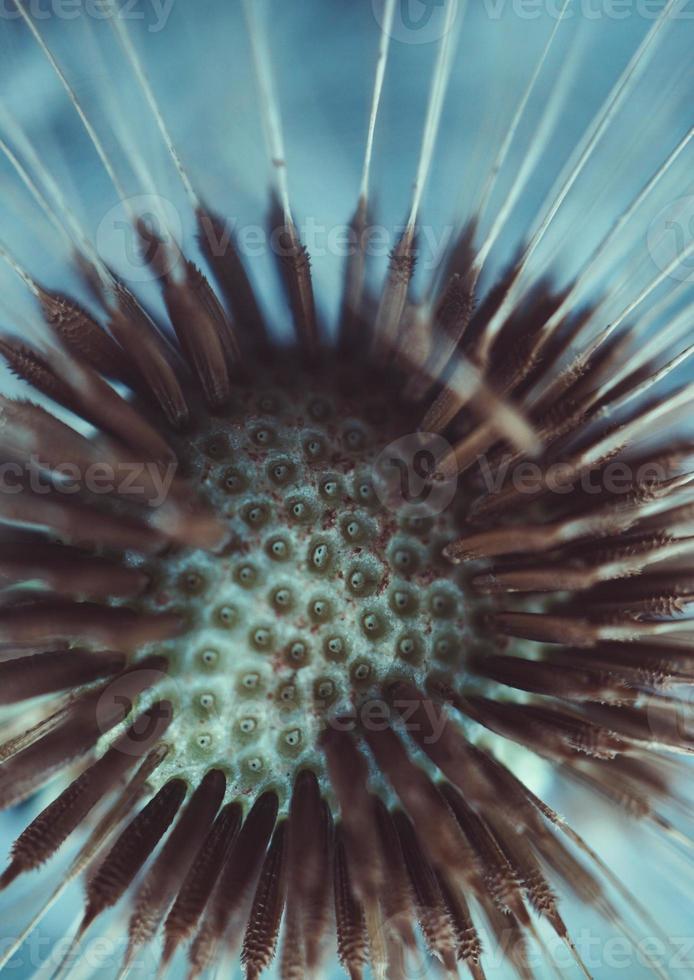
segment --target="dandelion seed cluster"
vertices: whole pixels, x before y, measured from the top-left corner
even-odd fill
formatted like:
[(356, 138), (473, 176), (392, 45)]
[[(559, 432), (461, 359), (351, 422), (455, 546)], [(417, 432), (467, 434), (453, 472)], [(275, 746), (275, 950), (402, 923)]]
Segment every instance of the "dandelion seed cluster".
[(180, 443), (181, 465), (228, 529), (229, 542), (218, 555), (184, 548), (145, 564), (135, 555), (132, 562), (151, 574), (151, 587), (142, 602), (148, 611), (180, 614), (186, 621), (185, 637), (155, 646), (169, 659), (171, 688), (159, 690), (180, 707), (170, 733), (186, 747), (156, 772), (159, 783), (173, 772), (198, 773), (212, 761), (225, 764), (240, 793), (269, 781), (288, 798), (296, 767), (306, 761), (322, 772), (323, 766), (315, 747), (326, 720), (344, 715), (374, 698), (384, 683), (411, 674), (422, 684), (429, 672), (464, 673), (465, 654), (475, 647), (474, 604), (466, 599), (463, 569), (442, 557), (442, 549), (458, 532), (455, 507), (434, 515), (416, 508), (388, 509), (373, 482), (379, 455), (394, 441), (413, 430), (417, 418), (386, 376), (370, 394), (368, 365), (332, 366), (322, 384), (298, 365), (259, 371), (256, 383), (236, 387), (231, 407)]
[[(615, 822), (639, 821), (679, 854), (693, 845), (678, 821), (686, 812), (687, 699), (692, 679), (692, 442), (676, 421), (692, 405), (694, 386), (676, 373), (692, 354), (685, 260), (694, 246), (602, 295), (586, 289), (649, 196), (683, 172), (692, 129), (682, 137), (599, 240), (583, 268), (563, 286), (534, 269), (571, 192), (663, 37), (677, 0), (668, 0), (614, 83), (506, 269), (491, 276), (488, 262), (550, 138), (578, 61), (571, 46), (519, 169), (499, 188), (561, 34), (554, 22), (468, 214), (459, 218), (455, 240), (423, 291), (418, 288), (419, 228), (466, 4), (444, 4), (408, 217), (378, 282), (369, 255), (374, 152), (397, 4), (384, 3), (361, 184), (350, 227), (355, 247), (345, 262), (337, 322), (327, 325), (317, 301), (311, 260), (294, 213), (274, 69), (257, 3), (242, 3), (272, 181), (270, 220), (283, 299), (282, 329), (272, 322), (229, 220), (207, 204), (173, 138), (141, 54), (123, 17), (111, 19), (119, 54), (183, 192), (197, 243), (170, 234), (125, 191), (119, 159), (52, 46), (56, 39), (22, 2), (17, 16), (72, 107), (120, 204), (142, 262), (136, 282), (98, 252), (47, 164), (10, 114), (1, 117), (3, 157), (68, 250), (82, 296), (55, 289), (2, 243), (0, 257), (27, 294), (42, 328), (27, 336), (3, 329), (0, 353), (25, 392), (0, 398), (0, 457), (14, 466), (11, 492), (0, 494), (3, 551), (0, 557), (0, 808), (34, 800), (42, 805), (12, 846), (0, 893), (72, 847), (69, 865), (0, 954), (4, 967), (73, 880), (83, 881), (84, 910), (55, 978), (63, 977), (89, 934), (125, 907), (119, 980), (152, 953), (161, 977), (182, 967), (192, 980), (233, 959), (255, 980), (274, 963), (282, 980), (324, 976), (330, 950), (349, 976), (408, 980), (423, 954), (426, 968), (485, 980), (493, 953), (521, 980), (531, 980), (533, 952), (554, 966), (549, 934), (585, 977), (593, 974), (559, 907), (568, 892), (635, 945), (644, 931), (673, 944), (647, 907), (575, 829), (539, 796), (528, 758), (612, 807)], [(419, 510), (404, 490), (417, 467), (395, 450), (437, 445)], [(66, 494), (66, 476), (95, 470), (130, 474), (100, 493), (86, 480)], [(143, 184), (153, 181), (136, 140), (121, 129), (120, 149)], [(382, 485), (383, 454), (403, 476), (399, 498)], [(161, 290), (157, 314), (137, 286), (148, 278)], [(657, 956), (640, 949), (650, 971), (665, 976)], [(521, 475), (530, 462), (539, 477), (530, 487)]]

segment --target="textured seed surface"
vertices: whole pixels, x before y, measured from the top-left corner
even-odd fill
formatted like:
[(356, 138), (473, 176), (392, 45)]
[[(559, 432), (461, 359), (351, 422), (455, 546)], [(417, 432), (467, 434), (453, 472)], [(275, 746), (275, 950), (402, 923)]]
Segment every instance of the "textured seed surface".
[(402, 407), (395, 408), (388, 393), (366, 397), (357, 377), (341, 392), (337, 383), (317, 389), (295, 375), (291, 383), (268, 377), (267, 386), (237, 390), (235, 405), (226, 416), (206, 421), (204, 429), (190, 436), (180, 451), (194, 479), (229, 528), (232, 543), (218, 555), (183, 549), (147, 564), (155, 583), (145, 602), (148, 610), (181, 612), (188, 628), (182, 637), (156, 646), (171, 662), (167, 695), (179, 704), (172, 730), (176, 750), (156, 775), (163, 781), (173, 772), (197, 778), (211, 765), (223, 765), (237, 794), (271, 783), (288, 790), (297, 767), (305, 762), (324, 768), (316, 743), (326, 716), (338, 716), (373, 696), (386, 677), (405, 675), (422, 684), (429, 671), (459, 668), (472, 626), (462, 587), (462, 571), (442, 557), (442, 547), (456, 532), (453, 513), (415, 519), (383, 505), (373, 483), (374, 464), (388, 443), (405, 434)]

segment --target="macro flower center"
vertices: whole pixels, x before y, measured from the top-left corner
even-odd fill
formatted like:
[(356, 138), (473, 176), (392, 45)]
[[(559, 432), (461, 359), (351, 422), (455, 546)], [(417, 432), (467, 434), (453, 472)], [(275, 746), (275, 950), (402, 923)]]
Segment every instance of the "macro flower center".
[(155, 648), (169, 659), (168, 691), (159, 689), (176, 704), (170, 740), (175, 749), (157, 775), (163, 782), (173, 771), (194, 777), (214, 764), (224, 767), (240, 792), (267, 783), (289, 790), (298, 765), (323, 766), (318, 739), (328, 720), (356, 712), (377, 712), (374, 702), (387, 680), (405, 677), (423, 685), (432, 672), (458, 673), (472, 626), (459, 570), (442, 556), (443, 547), (455, 537), (456, 525), (452, 509), (426, 515), (382, 501), (376, 476), (386, 446), (414, 431), (415, 419), (390, 385), (365, 385), (353, 368), (350, 373), (328, 372), (319, 386), (295, 371), (269, 373), (239, 389), (225, 416), (209, 419), (178, 450), (193, 480), (229, 529), (229, 544), (217, 555), (186, 548), (168, 553), (146, 566), (154, 582), (144, 602), (148, 610), (180, 613), (185, 625), (182, 635)]

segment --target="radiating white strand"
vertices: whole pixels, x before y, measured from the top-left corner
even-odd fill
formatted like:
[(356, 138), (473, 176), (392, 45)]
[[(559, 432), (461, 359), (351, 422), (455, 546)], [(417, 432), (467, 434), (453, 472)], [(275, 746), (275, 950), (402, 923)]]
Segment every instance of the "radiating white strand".
[[(565, 105), (568, 93), (574, 82), (581, 63), (588, 38), (587, 34), (576, 38), (553, 86), (539, 122), (520, 166), (487, 235), (475, 258), (475, 283), (479, 279), (487, 258), (523, 192), (531, 175), (544, 157), (550, 137), (555, 128), (559, 115)], [(423, 306), (423, 313), (431, 319), (442, 287), (441, 276), (447, 267), (442, 263), (431, 278)], [(462, 233), (468, 220), (466, 216), (458, 232), (458, 238)]]
[(256, 78), (260, 96), (261, 113), (267, 148), (275, 180), (275, 190), (287, 224), (291, 223), (291, 216), (284, 141), (278, 101), (275, 89), (271, 58), (267, 42), (267, 36), (256, 15), (254, 0), (243, 0), (243, 7), (250, 39)]
[[(626, 272), (617, 283), (612, 285), (609, 291), (595, 308), (591, 310), (588, 318), (581, 328), (582, 333), (591, 324), (597, 321), (601, 322), (610, 321), (615, 308), (620, 309), (617, 304), (626, 302), (625, 297), (629, 295), (629, 288), (632, 281), (639, 283), (643, 272), (650, 272), (653, 265), (652, 255), (665, 236), (667, 230), (663, 229), (652, 244), (649, 253), (643, 253), (638, 265), (635, 258), (629, 263), (623, 263)], [(671, 264), (676, 271), (677, 261), (682, 262), (686, 257), (686, 252), (674, 259)], [(686, 210), (686, 203), (682, 203), (676, 214), (678, 216)]]
[(39, 289), (35, 281), (6, 247), (1, 241), (0, 243), (0, 258), (5, 261), (10, 268), (14, 271), (32, 293), (37, 297), (39, 296)]
[(445, 98), (449, 83), (455, 53), (460, 32), (466, 11), (467, 0), (461, 3), (457, 26), (458, 6), (454, 0), (448, 0), (444, 32), (440, 45), (431, 87), (417, 173), (415, 180), (411, 208), (407, 224), (411, 228), (415, 227), (432, 162)]
[(360, 188), (360, 196), (364, 201), (368, 200), (370, 178), (377, 122), (381, 104), (391, 39), (395, 8), (397, 0), (386, 0), (383, 16), (379, 47), (367, 136)]
[[(615, 319), (606, 325), (581, 352), (581, 361), (586, 364), (599, 348), (621, 325), (637, 308), (654, 291), (668, 278), (674, 273), (679, 265), (694, 252), (694, 239), (682, 254), (676, 255), (664, 269), (642, 289), (640, 293), (626, 305)], [(563, 390), (564, 373), (555, 371), (552, 375), (548, 384), (543, 385), (533, 396), (531, 407), (541, 402), (546, 404), (551, 402), (557, 393)], [(612, 300), (609, 296), (591, 316), (591, 320), (596, 318), (596, 313), (603, 308)]]
[(623, 379), (673, 344), (678, 342), (691, 332), (694, 321), (694, 303), (690, 303), (661, 331), (657, 332), (624, 363), (609, 380), (609, 389), (615, 387)]
[(637, 296), (626, 305), (616, 319), (606, 326), (591, 343), (585, 353), (587, 357), (591, 356), (599, 346), (607, 340), (611, 335), (651, 293), (661, 285), (667, 278), (671, 277), (681, 263), (694, 254), (694, 240), (689, 243), (681, 254), (676, 255), (658, 275), (645, 286)]
[(496, 336), (503, 325), (523, 288), (522, 283), (523, 273), (545, 234), (589, 160), (599, 142), (647, 65), (647, 55), (653, 53), (653, 46), (675, 7), (682, 0), (669, 0), (649, 30), (588, 129), (577, 150), (577, 158), (546, 211), (525, 249), (518, 269), (499, 308), (487, 326), (482, 339), (481, 357), (486, 357)]
[(23, 5), (23, 0), (15, 0), (17, 9), (65, 90), (93, 145), (116, 192), (126, 208), (130, 209), (127, 193), (117, 174), (101, 140), (86, 114), (74, 90), (48, 45), (38, 30), (31, 16), (27, 12)]
[(0, 150), (5, 156), (28, 191), (46, 218), (57, 233), (66, 243), (71, 250), (73, 246), (71, 237), (53, 209), (51, 205), (24, 165), (4, 139), (0, 135)]
[[(167, 211), (160, 187), (155, 180), (133, 133), (133, 129), (121, 102), (116, 96), (117, 85), (105, 85), (102, 98), (110, 112), (110, 122), (119, 146), (143, 192), (149, 195), (147, 210), (155, 213), (162, 229), (166, 230), (168, 238), (164, 245), (171, 250), (168, 265), (169, 276), (176, 281), (181, 281), (180, 247), (176, 234), (172, 231), (170, 215)], [(96, 69), (103, 70), (106, 63), (98, 44), (94, 27), (91, 19), (87, 17), (85, 21), (87, 37), (92, 47), (91, 55)], [(132, 203), (127, 208), (131, 222), (135, 220)]]
[(59, 185), (39, 156), (30, 140), (15, 117), (14, 117), (0, 101), (0, 124), (18, 147), (44, 189), (44, 193), (52, 200), (52, 209), (59, 219), (63, 219), (70, 235), (73, 246), (95, 267), (100, 274), (107, 275), (102, 262), (83, 227), (68, 204)]
[(475, 258), (478, 278), (481, 273), (489, 255), (525, 188), (529, 178), (544, 157), (550, 137), (555, 128), (560, 113), (564, 106), (582, 60), (583, 50), (587, 40), (587, 34), (581, 43), (574, 44), (568, 58), (563, 64), (557, 81), (546, 104), (543, 114), (511, 187), (502, 204), (484, 241)]
[[(611, 414), (621, 410), (628, 404), (636, 399), (642, 398), (647, 391), (654, 387), (679, 368), (694, 355), (694, 343), (683, 350), (649, 377), (645, 379), (635, 387), (610, 404), (609, 409)], [(608, 386), (607, 395), (616, 386), (616, 382)], [(691, 310), (689, 316), (689, 323), (691, 327)]]
[(654, 425), (663, 426), (667, 417), (692, 406), (694, 402), (694, 383), (690, 383), (666, 397), (660, 403), (645, 411), (616, 430), (607, 434), (580, 455), (581, 467), (596, 465), (614, 450), (626, 445), (632, 440), (639, 441), (648, 436)]
[(111, 15), (108, 19), (116, 34), (128, 61), (133, 70), (157, 125), (163, 141), (172, 160), (188, 197), (194, 210), (198, 210), (200, 206), (200, 200), (193, 187), (172, 139), (154, 92), (137, 53), (116, 3), (112, 0), (107, 0)]
[(500, 172), (504, 164), (513, 141), (530, 99), (551, 49), (561, 23), (569, 6), (574, 0), (564, 0), (560, 13), (556, 18), (554, 26), (540, 56), (518, 104), (496, 158), (493, 163), (482, 191), (476, 213), (481, 222), (494, 189)]
[(667, 158), (658, 168), (629, 204), (596, 247), (584, 268), (558, 308), (542, 328), (542, 342), (552, 334), (574, 302), (596, 268), (601, 265), (605, 254), (625, 226), (630, 220), (644, 201), (668, 172), (694, 136), (694, 126), (679, 142)]
[[(643, 346), (635, 349), (633, 354), (610, 375), (591, 396), (591, 404), (602, 401), (630, 375), (642, 368), (691, 333), (691, 328), (694, 321), (694, 303), (690, 303), (661, 331), (652, 336)], [(643, 383), (649, 385), (676, 368), (680, 360), (690, 356), (694, 348), (688, 348), (672, 360), (663, 368), (658, 370), (652, 379), (648, 379)], [(625, 396), (627, 400), (634, 397), (634, 393), (641, 390), (640, 386)], [(630, 332), (630, 340), (634, 341), (637, 331), (635, 327)], [(617, 406), (613, 403), (610, 407), (610, 412)], [(620, 399), (620, 406), (624, 399)]]
[[(4, 968), (59, 900), (68, 888), (88, 866), (90, 860), (98, 853), (99, 847), (105, 845), (118, 829), (118, 821), (106, 829), (105, 835), (99, 836), (109, 816), (116, 812), (117, 802), (107, 812), (81, 847), (67, 869), (63, 874), (52, 892), (48, 894), (43, 903), (20, 933), (0, 955), (0, 971)], [(128, 790), (137, 785), (142, 776), (151, 774), (152, 768), (147, 769), (150, 756), (141, 765), (126, 789), (125, 801), (128, 799)], [(68, 934), (76, 933), (84, 913), (80, 912), (78, 920)]]
[[(143, 191), (151, 196), (150, 206), (154, 208), (163, 227), (168, 225), (167, 217), (161, 204), (161, 190), (154, 178), (139, 146), (121, 102), (116, 95), (115, 86), (107, 85), (102, 98), (110, 114), (110, 121), (119, 145)], [(93, 28), (87, 32), (93, 48), (92, 55), (95, 65), (104, 63)]]
[[(558, 80), (548, 101), (527, 153), (504, 203), (498, 213), (488, 237), (475, 259), (474, 280), (475, 284), (491, 249), (517, 202), (530, 176), (543, 157), (550, 137), (582, 60), (587, 34), (573, 45), (568, 60), (564, 62)], [(432, 377), (439, 378), (453, 351), (451, 345), (440, 344), (432, 352), (426, 367)], [(440, 297), (436, 274), (431, 281), (429, 291), (419, 314), (425, 323), (434, 323), (435, 307)]]
[[(633, 331), (633, 336), (639, 336), (648, 332), (666, 310), (670, 307), (674, 307), (681, 297), (691, 289), (691, 283), (685, 279), (643, 313), (634, 326)], [(672, 312), (667, 315), (673, 315)]]
[[(63, 210), (64, 223), (58, 212), (23, 164), (2, 137), (0, 137), (0, 149), (5, 155), (53, 227), (64, 240), (71, 252), (75, 250), (95, 272), (99, 278), (105, 297), (111, 297), (113, 293), (113, 277), (93, 247), (71, 211), (66, 206)], [(19, 271), (16, 263), (12, 266), (36, 296), (34, 280), (29, 284), (27, 274)], [(24, 136), (25, 149), (29, 149), (29, 155), (33, 160), (36, 156), (29, 141)], [(0, 118), (7, 116), (4, 108), (0, 103)], [(47, 168), (42, 167), (39, 171), (42, 177)], [(51, 185), (54, 180), (48, 174)], [(18, 134), (24, 135), (19, 128)]]
[[(522, 411), (498, 394), (488, 383), (477, 365), (457, 351), (451, 361), (451, 376), (446, 386), (467, 403), (473, 403), (482, 396), (488, 405), (492, 404), (494, 429), (502, 432), (511, 444), (521, 451), (534, 456), (541, 448), (539, 436)], [(435, 375), (429, 374), (430, 381), (435, 381)], [(428, 372), (429, 368), (425, 365), (424, 372)]]
[(459, 35), (466, 11), (467, 0), (463, 0), (457, 25), (455, 25), (458, 9), (455, 0), (448, 0), (443, 36), (440, 43), (433, 72), (410, 211), (404, 231), (391, 255), (390, 264), (373, 325), (372, 352), (377, 359), (384, 359), (392, 351), (406, 305), (416, 258), (414, 246), (418, 213), (431, 168), (444, 103)]
[[(634, 159), (641, 155), (641, 145), (652, 144), (666, 148), (675, 128), (668, 126), (662, 138), (659, 131), (661, 124), (656, 120), (649, 118), (640, 126), (630, 125), (616, 153), (608, 165), (599, 169), (603, 179), (601, 188), (596, 187), (585, 208), (581, 208), (575, 220), (570, 220), (561, 225), (559, 237), (552, 247), (536, 253), (532, 274), (534, 282), (550, 273), (559, 252), (566, 247), (573, 254), (573, 242), (576, 237), (584, 240), (594, 225), (594, 215), (613, 212), (613, 186), (619, 183), (618, 194), (624, 183), (623, 173), (632, 174)], [(669, 111), (676, 92), (682, 93), (682, 84), (691, 71), (683, 71), (668, 77), (667, 84), (658, 94), (658, 102), (654, 101), (653, 116), (658, 117)], [(615, 263), (621, 259), (622, 252), (627, 246), (626, 238), (624, 242), (617, 242), (609, 259)]]
[(369, 214), (369, 194), (373, 153), (376, 129), (382, 98), (395, 9), (395, 0), (387, 0), (382, 23), (371, 104), (358, 201), (353, 221), (353, 226), (357, 234), (355, 250), (346, 263), (344, 287), (342, 300), (343, 322), (349, 324), (352, 317), (360, 311), (362, 305), (365, 286), (367, 230), (366, 226)]

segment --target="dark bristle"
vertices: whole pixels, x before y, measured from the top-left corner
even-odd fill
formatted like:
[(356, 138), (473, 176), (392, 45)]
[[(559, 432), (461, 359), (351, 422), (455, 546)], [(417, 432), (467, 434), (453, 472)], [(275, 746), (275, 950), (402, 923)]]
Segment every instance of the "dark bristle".
[(411, 949), (416, 949), (416, 939), (413, 927), (414, 915), (412, 891), (399, 838), (391, 813), (383, 802), (378, 798), (374, 803), (378, 823), (380, 840), (384, 866), (386, 870), (383, 886), (379, 896), (384, 920), (388, 928), (405, 946)]
[(46, 694), (78, 687), (122, 671), (125, 666), (125, 656), (119, 653), (72, 649), (20, 657), (0, 663), (0, 704), (9, 704)]
[(514, 870), (493, 834), (483, 820), (466, 802), (462, 796), (455, 788), (444, 784), (441, 791), (457, 820), (477, 859), (478, 864), (484, 876), (486, 891), (498, 907), (511, 913), (524, 928), (528, 928), (531, 923)]
[(166, 920), (164, 927), (165, 940), (163, 962), (168, 963), (178, 946), (192, 935), (218, 879), (242, 822), (242, 812), (239, 803), (229, 803), (222, 809), (200, 847), (183, 882)]
[(407, 226), (391, 253), (388, 271), (373, 329), (373, 354), (379, 360), (383, 360), (392, 354), (395, 347), (417, 258), (416, 236), (413, 226)]
[(293, 320), (295, 331), (300, 345), (308, 361), (315, 361), (319, 352), (320, 343), (319, 330), (313, 288), (310, 257), (306, 248), (302, 243), (296, 226), (288, 215), (284, 215), (277, 204), (273, 204), (270, 217), (272, 235), (277, 239), (277, 261)]
[(532, 693), (548, 695), (571, 701), (602, 701), (609, 700), (622, 702), (635, 699), (637, 693), (608, 673), (585, 666), (562, 665), (505, 656), (492, 656), (472, 659), (470, 667), (481, 675), (496, 680), (502, 684)]
[(334, 885), (336, 929), (337, 928), (338, 959), (349, 973), (351, 980), (361, 980), (363, 972), (369, 960), (369, 944), (363, 907), (355, 896), (350, 879), (350, 872), (340, 825), (335, 830)]
[(153, 395), (170, 425), (177, 429), (185, 427), (189, 420), (189, 407), (170, 354), (164, 341), (149, 317), (135, 297), (120, 281), (115, 284), (117, 305), (110, 309), (109, 329), (125, 350), (139, 373), (146, 388)]
[(247, 980), (256, 980), (270, 964), (274, 958), (285, 900), (286, 876), (286, 858), (285, 851), (287, 825), (283, 821), (275, 829), (261, 872), (248, 920), (242, 948), (241, 961), (245, 967)]
[(210, 830), (224, 795), (226, 787), (226, 779), (220, 770), (211, 770), (205, 776), (185, 806), (155, 862), (149, 870), (134, 900), (134, 908), (129, 925), (129, 948), (125, 959), (130, 960), (136, 949), (151, 941), (181, 886), (200, 846)]
[(227, 860), (226, 865), (220, 878), (214, 911), (215, 927), (221, 931), (225, 927), (238, 904), (242, 903), (256, 876), (273, 831), (278, 811), (278, 799), (274, 792), (269, 792), (260, 796), (246, 817)]
[(444, 875), (439, 874), (436, 879), (447, 911), (453, 925), (457, 941), (457, 959), (466, 963), (475, 980), (483, 980), (484, 974), (480, 962), (483, 950), (482, 943), (475, 925), (467, 902), (460, 889), (454, 888), (449, 882)]
[(76, 830), (95, 805), (122, 780), (129, 770), (163, 735), (172, 717), (172, 706), (167, 702), (159, 702), (146, 711), (129, 730), (118, 738), (107, 752), (76, 779), (47, 807), (39, 814), (13, 844), (11, 863), (0, 879), (0, 889), (4, 888), (20, 874), (36, 868), (50, 858), (67, 838)]
[(172, 461), (173, 453), (167, 442), (157, 430), (143, 415), (140, 411), (123, 398), (93, 369), (72, 359), (67, 359), (56, 354), (51, 360), (56, 374), (70, 392), (72, 405), (77, 406), (78, 414), (98, 427), (105, 433), (111, 435), (125, 448), (133, 449), (147, 461)]
[(55, 373), (48, 361), (41, 353), (25, 341), (8, 337), (0, 337), (0, 352), (14, 374), (37, 391), (45, 395), (64, 407), (74, 411), (76, 406), (70, 390)]
[(332, 885), (332, 874), (334, 862), (334, 827), (332, 814), (329, 805), (323, 800), (318, 838), (320, 876), (313, 887), (307, 890), (303, 919), (306, 960), (309, 970), (316, 971), (319, 967), (323, 953), (323, 941), (330, 922), (330, 897)]
[(124, 515), (101, 511), (85, 503), (77, 503), (56, 492), (41, 494), (31, 493), (26, 481), (25, 485), (19, 484), (19, 492), (0, 497), (0, 517), (10, 523), (38, 530), (48, 530), (62, 540), (74, 545), (95, 546), (113, 550), (130, 549), (143, 555), (163, 550), (166, 540), (164, 534), (148, 526), (146, 521), (134, 519)]
[(0, 766), (0, 807), (5, 808), (25, 798), (49, 777), (72, 761), (83, 756), (95, 745), (99, 738), (123, 720), (131, 709), (134, 699), (161, 679), (166, 661), (153, 659), (149, 669), (144, 665), (127, 670), (112, 681), (108, 686), (89, 691), (77, 698), (66, 708), (64, 718), (51, 730), (32, 741)]
[(117, 903), (151, 855), (159, 842), (167, 832), (186, 794), (186, 783), (179, 778), (168, 782), (146, 805), (120, 835), (104, 859), (88, 881), (86, 892), (86, 908), (81, 928), (81, 933), (104, 911)]
[(252, 891), (274, 829), (278, 811), (278, 799), (274, 792), (265, 792), (253, 805), (235, 839), (210, 900), (207, 911), (189, 953), (191, 968), (195, 975), (199, 975), (213, 959), (218, 945), (224, 938), (233, 945), (252, 895)]
[(146, 575), (138, 569), (125, 567), (114, 561), (92, 556), (79, 549), (72, 549), (65, 546), (45, 545), (32, 540), (17, 546), (7, 545), (0, 559), (0, 583), (19, 585), (23, 583), (40, 582), (44, 588), (58, 596), (104, 600), (112, 596), (118, 598), (133, 598), (142, 593), (148, 582)]
[(438, 884), (435, 872), (425, 857), (420, 840), (411, 822), (402, 811), (396, 811), (393, 816), (411, 883), (415, 899), (418, 920), (428, 947), (432, 954), (445, 964), (447, 969), (453, 972), (457, 961), (457, 938), (453, 922)]
[(44, 316), (49, 326), (66, 346), (77, 357), (105, 376), (131, 384), (132, 378), (125, 354), (119, 346), (84, 308), (64, 294), (41, 289), (39, 296)]
[[(154, 232), (141, 220), (136, 228), (144, 247), (144, 253), (159, 278), (165, 303), (184, 356), (199, 382), (209, 407), (215, 411), (228, 402), (231, 393), (228, 361), (229, 354), (236, 356), (237, 346), (223, 310), (200, 270), (180, 254), (174, 256)], [(170, 269), (169, 262), (176, 267)]]
[(345, 849), (349, 857), (352, 888), (362, 902), (374, 899), (380, 890), (384, 876), (373, 805), (367, 787), (369, 773), (367, 760), (357, 747), (350, 735), (329, 729), (323, 739), (331, 781), (340, 805), (342, 820), (341, 835)]
[(392, 730), (379, 731), (366, 731), (365, 737), (380, 769), (388, 779), (410, 817), (416, 824), (430, 860), (438, 867), (454, 869), (471, 876), (474, 870), (469, 861), (469, 851), (451, 814), (438, 789), (430, 779), (409, 757), (399, 737)]
[(252, 349), (259, 350), (264, 356), (270, 353), (270, 343), (265, 323), (252, 285), (238, 250), (233, 232), (224, 219), (208, 208), (200, 208), (196, 214), (200, 246), (235, 319), (242, 329)]
[(297, 775), (293, 790), (287, 839), (287, 910), (282, 953), (282, 976), (290, 978), (303, 977), (307, 959), (305, 930), (312, 900), (319, 889), (329, 869), (325, 867), (321, 844), (324, 831), (322, 826), (324, 814), (319, 785), (314, 773), (304, 769)]
[(16, 647), (27, 646), (37, 648), (55, 643), (89, 640), (97, 646), (128, 651), (147, 643), (177, 635), (180, 629), (180, 620), (173, 614), (139, 614), (130, 609), (104, 606), (96, 603), (64, 603), (53, 602), (18, 606), (0, 610), (0, 643)]

